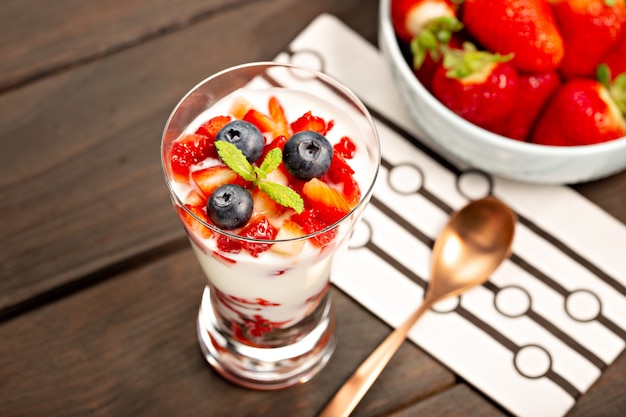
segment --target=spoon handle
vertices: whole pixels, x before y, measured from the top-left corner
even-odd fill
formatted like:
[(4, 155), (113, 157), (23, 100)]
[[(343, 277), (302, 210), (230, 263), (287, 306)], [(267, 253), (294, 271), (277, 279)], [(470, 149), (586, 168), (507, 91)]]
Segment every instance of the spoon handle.
[(425, 311), (429, 309), (432, 303), (424, 301), (420, 307), (401, 325), (394, 330), (368, 357), (345, 383), (326, 406), (319, 415), (319, 417), (348, 417), (366, 393), (376, 380), (382, 371), (406, 338), (409, 331)]

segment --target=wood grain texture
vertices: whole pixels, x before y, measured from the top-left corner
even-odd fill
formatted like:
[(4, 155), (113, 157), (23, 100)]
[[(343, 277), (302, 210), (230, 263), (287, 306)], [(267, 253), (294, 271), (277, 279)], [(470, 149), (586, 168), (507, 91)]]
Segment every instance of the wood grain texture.
[(3, 0), (0, 16), (0, 25), (2, 32), (0, 39), (0, 90), (22, 84), (31, 80), (54, 73), (129, 47), (163, 33), (177, 30), (202, 17), (222, 9), (235, 7), (246, 2), (231, 0), (126, 0), (122, 2), (70, 0), (59, 2), (51, 2), (44, 0)]
[(406, 417), (423, 416), (436, 417), (438, 416), (445, 417), (465, 416), (500, 417), (508, 415), (496, 407), (486, 399), (478, 395), (469, 387), (463, 384), (459, 384), (410, 407), (405, 408), (395, 413), (393, 413), (388, 417)]
[[(205, 279), (190, 248), (186, 248), (147, 265), (132, 269), (64, 299), (0, 324), (0, 415), (4, 417), (31, 416), (176, 416), (314, 416), (358, 364), (389, 331), (389, 327), (376, 319), (338, 290), (332, 290), (338, 313), (339, 342), (335, 354), (325, 369), (307, 384), (277, 392), (261, 392), (240, 388), (227, 382), (213, 371), (202, 357), (195, 334), (195, 320)], [(454, 375), (412, 344), (405, 343), (357, 411), (356, 416), (378, 415), (396, 406), (417, 401), (455, 384)]]
[(573, 188), (595, 203), (622, 223), (626, 224), (626, 170), (612, 176), (596, 181), (575, 185)]
[(196, 83), (216, 71), (242, 62), (273, 59), (314, 17), (323, 12), (335, 13), (348, 23), (357, 22), (365, 38), (374, 39), (376, 31), (376, 2), (353, 0), (338, 3), (330, 0), (302, 3), (296, 0), (278, 0), (269, 2), (249, 2), (238, 8), (229, 8), (216, 18), (211, 16), (187, 28), (28, 85), (0, 96), (0, 220), (0, 246), (0, 313), (57, 287), (84, 277), (107, 266), (182, 237), (183, 233), (171, 206), (161, 171), (159, 146), (162, 129), (175, 103)]

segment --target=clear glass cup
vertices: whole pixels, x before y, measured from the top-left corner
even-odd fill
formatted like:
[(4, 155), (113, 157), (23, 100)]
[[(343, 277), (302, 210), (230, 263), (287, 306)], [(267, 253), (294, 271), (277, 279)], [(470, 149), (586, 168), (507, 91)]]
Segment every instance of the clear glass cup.
[[(189, 237), (193, 249), (207, 277), (197, 321), (198, 342), (208, 362), (225, 378), (242, 386), (258, 389), (279, 389), (309, 380), (326, 364), (336, 345), (335, 320), (330, 291), (330, 279), (333, 266), (347, 246), (351, 233), (369, 201), (380, 164), (380, 145), (373, 121), (366, 108), (354, 94), (340, 83), (320, 72), (291, 64), (263, 62), (241, 65), (216, 73), (195, 86), (175, 107), (166, 125), (162, 139), (162, 164), (172, 201)], [(169, 161), (172, 142), (190, 129), (203, 115), (220, 106), (233, 95), (258, 98), (262, 101), (272, 95), (278, 96), (288, 116), (293, 119), (307, 109), (333, 120), (334, 124), (328, 134), (329, 140), (337, 142), (338, 136), (331, 140), (332, 132), (343, 135), (347, 130), (357, 149), (353, 169), (361, 191), (360, 200), (345, 217), (322, 230), (305, 236), (278, 240), (262, 240), (243, 237), (231, 231), (220, 230), (186, 205), (184, 193), (176, 183)], [(236, 253), (217, 244), (221, 240), (238, 247), (261, 245), (265, 250), (256, 257), (244, 251)]]

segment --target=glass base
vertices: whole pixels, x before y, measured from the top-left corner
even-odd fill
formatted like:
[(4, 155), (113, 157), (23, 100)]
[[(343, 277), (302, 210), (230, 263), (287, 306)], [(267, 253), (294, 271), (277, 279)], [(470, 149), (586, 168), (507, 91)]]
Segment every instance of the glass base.
[(320, 318), (317, 324), (311, 331), (289, 344), (276, 347), (254, 347), (236, 340), (221, 326), (212, 306), (209, 287), (205, 287), (197, 322), (197, 330), (200, 347), (207, 361), (225, 378), (236, 384), (249, 388), (264, 390), (273, 390), (280, 389), (308, 381), (325, 366), (335, 348), (336, 344), (334, 312), (329, 291), (319, 306)]

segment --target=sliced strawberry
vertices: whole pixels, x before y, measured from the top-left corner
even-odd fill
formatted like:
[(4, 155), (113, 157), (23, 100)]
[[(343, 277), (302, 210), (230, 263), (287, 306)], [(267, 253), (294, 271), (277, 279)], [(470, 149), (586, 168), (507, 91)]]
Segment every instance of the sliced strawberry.
[(229, 112), (235, 119), (243, 120), (247, 112), (252, 109), (252, 105), (246, 98), (239, 96), (234, 99)]
[(519, 86), (519, 76), (514, 66), (509, 61), (510, 57), (476, 50), (473, 45), (466, 43), (463, 50), (449, 50), (443, 62), (434, 73), (432, 82), (433, 94), (445, 105), (460, 116), (477, 125), (487, 129), (493, 129), (501, 123), (509, 114), (516, 104)]
[[(189, 212), (182, 207), (177, 211), (181, 220), (187, 227), (194, 236), (199, 236), (206, 239), (210, 238), (212, 235), (212, 231), (196, 219), (200, 219), (209, 225), (211, 223), (205, 211), (200, 207), (190, 205), (186, 203), (185, 207)], [(193, 215), (189, 213), (190, 211)]]
[(495, 53), (504, 55), (514, 53), (513, 63), (517, 69), (530, 72), (554, 70), (559, 66), (563, 58), (565, 51), (564, 43), (551, 8), (546, 0), (464, 0), (462, 8), (463, 23), (470, 34), (483, 46)]
[(603, 57), (616, 43), (620, 36), (626, 32), (626, 4), (624, 0), (554, 0), (549, 0), (566, 45), (565, 54), (560, 70), (567, 79), (582, 77), (594, 78), (596, 66), (600, 64)]
[(294, 134), (301, 131), (314, 131), (324, 135), (332, 128), (334, 124), (333, 119), (327, 122), (322, 118), (318, 116), (315, 116), (309, 111), (303, 115), (291, 124), (291, 128)]
[(273, 132), (276, 128), (275, 124), (271, 117), (255, 109), (251, 109), (244, 115), (243, 120), (244, 120), (253, 124), (263, 133), (269, 132)]
[(200, 207), (206, 207), (207, 201), (207, 196), (203, 195), (200, 191), (194, 190), (193, 189), (185, 199), (184, 204), (189, 205)]
[(279, 204), (271, 198), (263, 191), (257, 188), (256, 188), (251, 192), (254, 205), (252, 216), (254, 218), (261, 216), (267, 217), (274, 226), (279, 222), (278, 218), (286, 211), (285, 207)]
[(214, 140), (218, 132), (227, 124), (231, 121), (231, 116), (217, 116), (204, 123), (196, 130), (196, 134), (207, 136), (209, 139)]
[(330, 180), (335, 183), (341, 183), (346, 181), (350, 179), (353, 175), (354, 171), (346, 161), (342, 154), (338, 152), (334, 152), (329, 169), (326, 174)]
[[(323, 211), (313, 208), (302, 211), (303, 213), (292, 215), (291, 220), (300, 225), (307, 235), (313, 234), (322, 230), (334, 223), (335, 222), (330, 223), (323, 220), (321, 214)], [(334, 228), (326, 232), (317, 235), (311, 238), (311, 241), (318, 246), (323, 247), (332, 242), (336, 238), (337, 229)]]
[(299, 254), (305, 246), (306, 240), (302, 239), (298, 240), (293, 240), (305, 236), (306, 234), (303, 228), (298, 224), (292, 220), (286, 219), (283, 222), (276, 236), (276, 240), (285, 240), (284, 242), (276, 243), (271, 247), (271, 251), (286, 256), (294, 256)]
[(185, 182), (189, 181), (189, 174), (192, 165), (202, 161), (214, 153), (214, 142), (206, 136), (197, 134), (189, 134), (179, 138), (172, 143), (170, 154), (170, 160), (173, 176), (178, 181)]
[(598, 82), (590, 79), (575, 79), (567, 82), (559, 89), (542, 114), (532, 135), (532, 142), (539, 144), (558, 146), (568, 146), (585, 145), (609, 141), (626, 135), (626, 122), (615, 102), (611, 98), (608, 89)]
[(334, 152), (330, 167), (327, 173), (322, 179), (328, 182), (334, 183), (343, 187), (343, 193), (350, 207), (355, 207), (360, 200), (361, 194), (360, 188), (353, 176), (354, 171), (348, 164), (340, 152)]
[(273, 132), (275, 137), (282, 136), (288, 137), (290, 134), (289, 125), (286, 118), (284, 110), (280, 102), (275, 96), (271, 96), (268, 102), (268, 107), (270, 116), (274, 122), (275, 127)]
[(356, 152), (356, 144), (352, 140), (352, 139), (346, 136), (343, 136), (338, 143), (333, 146), (334, 152), (339, 154), (345, 159), (352, 159)]
[(282, 135), (281, 135), (277, 137), (275, 137), (272, 141), (265, 145), (263, 152), (261, 156), (258, 160), (263, 161), (267, 154), (268, 153), (273, 149), (277, 148), (281, 149), (281, 152), (284, 148), (285, 144), (288, 140), (286, 136)]
[[(260, 240), (274, 240), (277, 234), (277, 230), (271, 224), (265, 216), (259, 216), (250, 222), (239, 234), (244, 237), (257, 239)], [(242, 247), (254, 257), (258, 257), (263, 252), (267, 251), (273, 244), (267, 243), (255, 243), (242, 241)]]
[(346, 198), (343, 194), (317, 178), (314, 178), (306, 182), (302, 190), (305, 199), (311, 206), (320, 210), (327, 210), (331, 211), (335, 209), (342, 213), (345, 215), (352, 209)]
[[(240, 241), (220, 234), (217, 239), (217, 246), (220, 251), (228, 253), (239, 253), (242, 249), (242, 245)], [(218, 255), (222, 258), (232, 263), (236, 263), (235, 262), (217, 253), (215, 254)]]
[(223, 165), (218, 165), (192, 172), (192, 178), (194, 183), (206, 198), (210, 197), (214, 190), (220, 186), (229, 183), (236, 183), (243, 186), (245, 183), (238, 175), (228, 167)]

